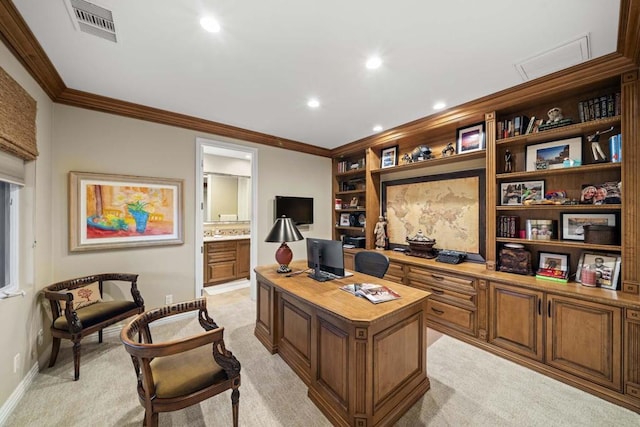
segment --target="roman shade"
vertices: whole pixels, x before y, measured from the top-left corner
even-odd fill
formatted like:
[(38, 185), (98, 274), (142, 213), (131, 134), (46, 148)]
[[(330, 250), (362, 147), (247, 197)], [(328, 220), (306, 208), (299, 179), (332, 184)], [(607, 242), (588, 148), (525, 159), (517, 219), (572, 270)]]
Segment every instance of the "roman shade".
[(36, 139), (36, 101), (10, 76), (0, 67), (0, 150), (11, 153), (25, 160), (35, 160), (38, 154)]

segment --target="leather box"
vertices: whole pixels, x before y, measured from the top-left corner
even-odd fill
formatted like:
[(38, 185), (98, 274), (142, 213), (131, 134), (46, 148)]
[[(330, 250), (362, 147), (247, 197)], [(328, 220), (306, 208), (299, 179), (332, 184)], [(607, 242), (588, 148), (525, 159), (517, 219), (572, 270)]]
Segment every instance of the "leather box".
[(531, 259), (531, 253), (525, 249), (519, 248), (502, 248), (499, 253), (499, 271), (519, 274), (528, 275), (532, 275), (533, 273)]

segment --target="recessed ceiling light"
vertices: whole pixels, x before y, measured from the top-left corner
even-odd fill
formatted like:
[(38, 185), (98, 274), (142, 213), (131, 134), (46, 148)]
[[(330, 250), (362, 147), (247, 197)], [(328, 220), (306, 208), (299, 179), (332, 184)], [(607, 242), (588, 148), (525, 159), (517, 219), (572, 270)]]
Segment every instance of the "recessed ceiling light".
[(443, 102), (438, 102), (433, 105), (433, 109), (438, 110), (440, 110), (446, 107), (446, 104)]
[(383, 127), (380, 125), (376, 125), (373, 127), (373, 131), (375, 132), (379, 132), (383, 130)]
[(366, 68), (369, 69), (376, 69), (380, 67), (382, 63), (382, 59), (381, 58), (377, 56), (373, 56), (368, 59), (366, 63)]
[(218, 22), (215, 18), (208, 16), (201, 18), (200, 23), (200, 24), (205, 30), (209, 32), (216, 33), (220, 32), (221, 28), (220, 24)]
[(311, 108), (317, 108), (320, 106), (320, 102), (317, 99), (313, 98), (311, 99), (309, 99), (307, 103), (307, 106)]

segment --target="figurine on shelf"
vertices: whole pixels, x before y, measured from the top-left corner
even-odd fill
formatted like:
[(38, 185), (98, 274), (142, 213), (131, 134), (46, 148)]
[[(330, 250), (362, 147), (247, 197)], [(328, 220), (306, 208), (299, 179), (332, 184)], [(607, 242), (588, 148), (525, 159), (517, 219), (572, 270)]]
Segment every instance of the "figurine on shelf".
[(409, 153), (404, 153), (402, 160), (407, 164), (430, 159), (433, 157), (431, 149), (428, 146), (422, 145), (415, 148)]
[(550, 109), (547, 113), (548, 117), (547, 124), (555, 123), (556, 122), (560, 122), (564, 117), (562, 111), (562, 109), (558, 107), (555, 107)]
[(610, 128), (602, 131), (596, 131), (594, 134), (587, 136), (587, 140), (591, 143), (592, 154), (595, 162), (601, 162), (606, 161), (606, 156), (603, 151), (599, 143), (599, 138), (601, 134), (611, 132), (614, 128), (612, 125)]
[(452, 142), (451, 142), (447, 144), (447, 145), (442, 151), (442, 155), (443, 157), (447, 157), (455, 154), (455, 147), (454, 147)]
[(508, 148), (505, 152), (505, 165), (504, 172), (507, 173), (511, 173), (513, 170), (513, 158), (512, 154)]
[(376, 224), (374, 228), (374, 233), (376, 238), (375, 242), (375, 246), (377, 250), (382, 250), (386, 249), (386, 245), (387, 239), (385, 227), (386, 223), (384, 216), (379, 216), (379, 220)]

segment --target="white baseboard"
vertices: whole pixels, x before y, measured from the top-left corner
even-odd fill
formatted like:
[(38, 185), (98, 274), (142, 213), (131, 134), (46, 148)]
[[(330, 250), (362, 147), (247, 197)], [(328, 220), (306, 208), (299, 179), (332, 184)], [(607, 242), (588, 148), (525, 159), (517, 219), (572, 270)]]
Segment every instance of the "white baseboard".
[(242, 279), (231, 282), (218, 285), (210, 286), (203, 289), (203, 294), (214, 295), (228, 292), (233, 291), (239, 289), (250, 287), (250, 280)]
[(38, 363), (35, 363), (10, 396), (5, 402), (0, 409), (0, 426), (4, 426), (17, 405), (31, 385), (36, 375), (39, 371)]

